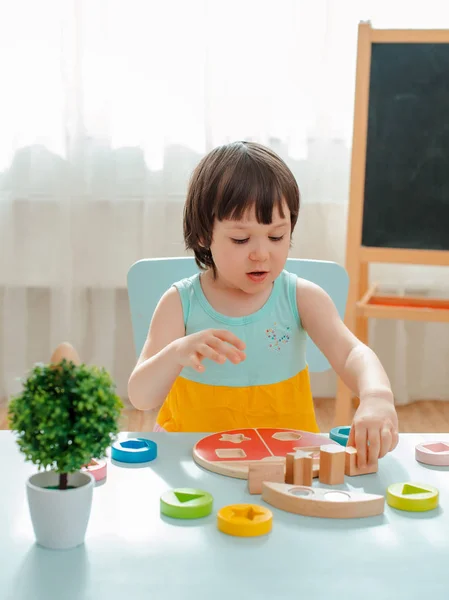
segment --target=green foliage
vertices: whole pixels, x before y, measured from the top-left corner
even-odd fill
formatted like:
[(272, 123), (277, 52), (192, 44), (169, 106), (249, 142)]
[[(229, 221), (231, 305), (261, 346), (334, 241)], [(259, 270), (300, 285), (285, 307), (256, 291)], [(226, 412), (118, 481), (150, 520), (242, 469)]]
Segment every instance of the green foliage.
[(76, 365), (64, 359), (60, 364), (54, 365), (37, 364), (23, 382), (22, 392), (10, 401), (8, 415), (11, 429), (17, 433), (17, 444), (28, 460), (37, 465), (38, 470), (50, 468), (61, 474), (71, 473), (79, 470), (94, 458), (103, 458), (119, 432), (118, 421), (123, 404), (115, 392), (115, 386), (109, 374), (103, 369), (82, 364)]

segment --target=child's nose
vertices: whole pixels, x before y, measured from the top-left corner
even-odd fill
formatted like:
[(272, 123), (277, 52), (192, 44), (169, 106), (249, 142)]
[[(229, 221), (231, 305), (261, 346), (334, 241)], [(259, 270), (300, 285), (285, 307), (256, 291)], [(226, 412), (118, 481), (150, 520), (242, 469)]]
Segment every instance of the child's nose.
[(263, 261), (268, 259), (268, 251), (267, 249), (264, 245), (260, 244), (253, 247), (250, 252), (249, 258), (253, 261)]

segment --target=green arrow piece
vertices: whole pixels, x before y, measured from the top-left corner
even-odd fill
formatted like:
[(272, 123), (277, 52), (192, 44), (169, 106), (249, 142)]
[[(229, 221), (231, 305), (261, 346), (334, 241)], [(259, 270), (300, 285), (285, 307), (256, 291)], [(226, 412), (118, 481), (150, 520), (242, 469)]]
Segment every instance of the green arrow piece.
[(429, 493), (429, 489), (424, 489), (410, 484), (406, 484), (403, 486), (402, 493), (404, 495), (423, 494), (423, 493), (427, 494)]
[(174, 490), (174, 494), (178, 500), (182, 503), (188, 502), (196, 499), (204, 497), (204, 493), (197, 494), (193, 493), (186, 493), (175, 491)]
[(194, 519), (204, 517), (208, 515), (212, 512), (213, 502), (213, 497), (209, 493), (202, 490), (189, 488), (179, 488), (177, 489), (168, 491), (163, 494), (160, 499), (160, 506), (161, 514), (169, 517), (181, 519)]

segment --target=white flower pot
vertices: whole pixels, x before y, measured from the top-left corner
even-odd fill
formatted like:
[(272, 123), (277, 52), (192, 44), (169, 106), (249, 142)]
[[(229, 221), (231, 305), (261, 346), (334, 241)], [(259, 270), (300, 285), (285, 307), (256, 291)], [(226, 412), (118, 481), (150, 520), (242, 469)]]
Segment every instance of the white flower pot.
[(70, 490), (46, 489), (59, 484), (59, 474), (52, 471), (46, 471), (32, 475), (27, 481), (27, 495), (32, 523), (37, 543), (45, 547), (53, 549), (70, 549), (83, 543), (90, 515), (95, 479), (89, 472), (77, 472), (68, 475), (68, 486), (73, 486)]

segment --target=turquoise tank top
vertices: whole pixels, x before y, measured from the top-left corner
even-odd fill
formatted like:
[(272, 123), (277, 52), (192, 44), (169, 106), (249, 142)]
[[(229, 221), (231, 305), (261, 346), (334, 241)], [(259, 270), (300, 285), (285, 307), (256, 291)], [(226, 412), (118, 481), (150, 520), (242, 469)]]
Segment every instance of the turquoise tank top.
[(249, 427), (289, 428), (317, 432), (319, 428), (316, 421), (306, 358), (306, 344), (307, 336), (298, 313), (296, 301), (296, 288), (297, 276), (284, 270), (275, 281), (269, 298), (259, 310), (247, 316), (239, 317), (224, 316), (213, 309), (204, 295), (198, 274), (174, 283), (181, 297), (186, 336), (207, 329), (228, 329), (244, 342), (246, 359), (237, 365), (229, 362), (219, 364), (207, 359), (202, 360), (206, 370), (200, 373), (189, 367), (183, 368), (171, 388), (158, 414), (155, 429), (176, 432), (187, 431), (214, 432)]
[(302, 326), (296, 303), (296, 286), (297, 276), (284, 270), (274, 282), (272, 291), (266, 303), (255, 313), (241, 317), (229, 317), (216, 312), (208, 302), (203, 292), (198, 274), (175, 283), (181, 298), (187, 335), (211, 328), (229, 330), (245, 343), (246, 359), (236, 366), (228, 361), (223, 364), (218, 364), (208, 359), (204, 359), (205, 370), (202, 374), (189, 367), (184, 368), (180, 375), (189, 380), (212, 385), (221, 385), (238, 387), (276, 383), (292, 377), (306, 368), (306, 345), (307, 335)]

